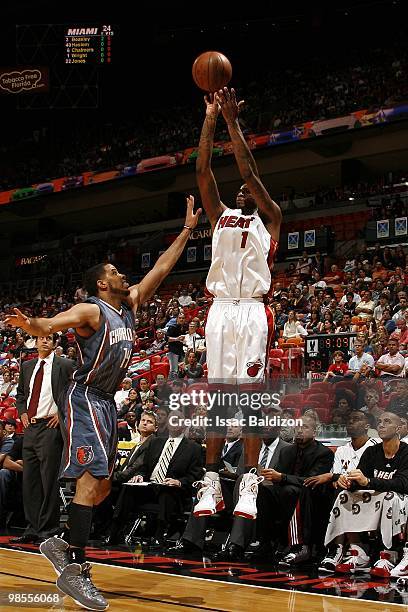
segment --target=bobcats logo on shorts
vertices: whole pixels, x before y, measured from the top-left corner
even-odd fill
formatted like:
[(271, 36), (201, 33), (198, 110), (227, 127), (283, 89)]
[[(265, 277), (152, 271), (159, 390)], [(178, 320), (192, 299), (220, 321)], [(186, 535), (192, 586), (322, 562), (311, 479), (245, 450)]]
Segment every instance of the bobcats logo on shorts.
[(77, 448), (76, 455), (77, 461), (82, 465), (88, 464), (89, 463), (93, 460), (94, 456), (94, 454), (92, 446), (83, 446)]
[(262, 361), (258, 359), (256, 362), (249, 362), (246, 364), (247, 368), (247, 372), (248, 376), (252, 377), (256, 377), (259, 371), (263, 366), (263, 365)]

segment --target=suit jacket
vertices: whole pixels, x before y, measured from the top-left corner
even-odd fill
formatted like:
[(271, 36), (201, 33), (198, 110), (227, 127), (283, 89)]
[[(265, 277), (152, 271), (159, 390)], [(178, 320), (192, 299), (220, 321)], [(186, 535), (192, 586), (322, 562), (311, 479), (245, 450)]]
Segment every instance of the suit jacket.
[(334, 459), (334, 453), (320, 442), (315, 440), (304, 449), (301, 467), (301, 473), (297, 475), (293, 474), (298, 450), (298, 444), (290, 444), (281, 449), (279, 460), (276, 466), (277, 471), (286, 475), (286, 483), (301, 487), (304, 480), (308, 477), (325, 473), (330, 472)]
[(227, 453), (220, 458), (230, 463), (234, 467), (238, 465), (242, 453), (243, 445), (243, 439), (238, 439), (229, 449)]
[[(55, 402), (58, 406), (58, 399), (70, 382), (75, 369), (75, 365), (73, 361), (69, 359), (59, 357), (54, 354), (51, 376), (52, 393)], [(29, 397), (30, 389), (30, 382), (35, 366), (38, 362), (38, 358), (23, 363), (21, 367), (19, 381), (17, 389), (16, 402), (16, 406), (20, 416), (28, 411), (27, 401)]]
[[(193, 441), (183, 437), (169, 464), (166, 477), (180, 480), (182, 488), (189, 493), (193, 482), (200, 480), (203, 475), (203, 467), (201, 446)], [(164, 446), (168, 440), (163, 438), (154, 438), (150, 444), (145, 455), (144, 461), (138, 474), (143, 476), (145, 481), (149, 480), (154, 469), (157, 464)]]
[(122, 425), (118, 427), (118, 440), (123, 441), (129, 441), (129, 443), (132, 439), (130, 430), (127, 424), (126, 425)]
[[(279, 440), (272, 457), (269, 462), (266, 466), (267, 469), (274, 469), (279, 462), (280, 456), (282, 449), (288, 446), (291, 446), (291, 444), (279, 438)], [(244, 458), (244, 452), (242, 452), (239, 462), (237, 472), (239, 474), (243, 474), (245, 469)], [(269, 484), (267, 480), (262, 484)]]
[(145, 455), (151, 443), (155, 437), (152, 433), (143, 443), (132, 450), (124, 462), (113, 474), (113, 482), (121, 483), (128, 482), (134, 475), (138, 473), (142, 467), (145, 457)]

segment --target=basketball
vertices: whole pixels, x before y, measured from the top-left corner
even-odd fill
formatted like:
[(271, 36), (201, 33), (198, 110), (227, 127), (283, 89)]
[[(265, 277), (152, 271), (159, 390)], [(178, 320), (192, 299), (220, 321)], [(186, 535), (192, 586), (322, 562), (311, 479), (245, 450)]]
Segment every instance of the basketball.
[(199, 88), (207, 92), (214, 92), (227, 85), (232, 77), (232, 67), (230, 62), (226, 56), (219, 52), (215, 51), (207, 51), (198, 56), (194, 62), (192, 69), (192, 74), (194, 81)]

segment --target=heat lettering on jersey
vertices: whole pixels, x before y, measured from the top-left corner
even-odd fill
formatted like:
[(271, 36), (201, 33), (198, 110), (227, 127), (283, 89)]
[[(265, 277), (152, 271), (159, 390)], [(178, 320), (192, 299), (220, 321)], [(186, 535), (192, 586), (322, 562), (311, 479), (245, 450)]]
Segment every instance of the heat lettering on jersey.
[(397, 470), (395, 470), (391, 472), (387, 472), (380, 470), (374, 469), (374, 477), (384, 479), (392, 479), (393, 475), (395, 474)]
[(110, 346), (111, 346), (121, 341), (125, 340), (133, 342), (134, 338), (134, 333), (132, 329), (123, 327), (112, 330), (110, 333)]
[(231, 215), (230, 216), (222, 216), (219, 220), (217, 229), (228, 228), (233, 228), (238, 227), (242, 229), (250, 227), (251, 222), (255, 220), (255, 217), (248, 218), (235, 216)]

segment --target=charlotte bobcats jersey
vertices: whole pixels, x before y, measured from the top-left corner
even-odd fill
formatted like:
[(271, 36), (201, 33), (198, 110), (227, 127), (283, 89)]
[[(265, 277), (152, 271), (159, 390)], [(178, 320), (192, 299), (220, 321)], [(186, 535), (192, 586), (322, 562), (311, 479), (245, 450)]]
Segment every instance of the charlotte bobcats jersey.
[(214, 297), (223, 298), (260, 298), (269, 292), (271, 285), (271, 269), (275, 253), (277, 249), (277, 242), (272, 239), (256, 211), (251, 215), (243, 215), (240, 209), (226, 209), (220, 217), (214, 229), (212, 241), (212, 260), (206, 283), (207, 289)]
[(90, 386), (110, 394), (114, 394), (125, 375), (131, 359), (135, 334), (134, 316), (128, 305), (122, 304), (120, 311), (100, 299), (92, 296), (85, 301), (95, 304), (101, 309), (102, 323), (100, 327), (92, 336), (85, 338), (76, 334), (76, 339), (79, 351), (79, 360), (80, 364), (73, 377), (75, 382)]
[(356, 470), (362, 455), (367, 448), (381, 442), (381, 438), (370, 438), (362, 447), (357, 450), (354, 449), (351, 442), (349, 442), (337, 448), (335, 454), (334, 461), (332, 469), (332, 473), (339, 474), (345, 474), (348, 470)]

